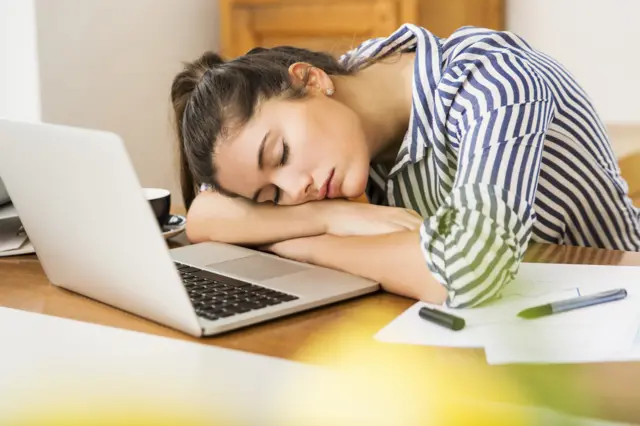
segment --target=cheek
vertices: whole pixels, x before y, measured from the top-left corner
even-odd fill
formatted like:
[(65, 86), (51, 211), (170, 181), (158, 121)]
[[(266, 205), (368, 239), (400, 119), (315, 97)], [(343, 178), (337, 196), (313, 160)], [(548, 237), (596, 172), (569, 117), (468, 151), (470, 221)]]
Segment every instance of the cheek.
[(341, 133), (335, 129), (341, 120), (341, 110), (340, 105), (335, 102), (320, 98), (315, 98), (297, 103), (293, 103), (288, 111), (283, 111), (286, 120), (285, 125), (291, 133), (295, 133), (301, 140), (310, 144), (317, 143), (322, 143), (329, 139), (333, 139)]
[(336, 108), (328, 118), (325, 127), (330, 134), (330, 140), (335, 146), (338, 149), (345, 154), (351, 156), (355, 154), (359, 154), (362, 148), (366, 147), (364, 136), (360, 122), (355, 114), (350, 109), (344, 108)]
[(290, 107), (279, 112), (287, 119), (284, 125), (284, 135), (290, 145), (292, 156), (296, 163), (307, 162), (311, 164), (326, 163), (334, 163), (344, 161), (364, 161), (368, 162), (366, 145), (360, 123), (353, 111), (332, 100), (313, 99), (299, 104), (292, 103)]

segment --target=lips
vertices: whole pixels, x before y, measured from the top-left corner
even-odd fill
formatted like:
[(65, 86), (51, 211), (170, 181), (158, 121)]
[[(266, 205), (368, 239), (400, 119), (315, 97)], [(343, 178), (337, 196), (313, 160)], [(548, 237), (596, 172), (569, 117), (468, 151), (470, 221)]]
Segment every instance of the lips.
[(332, 169), (324, 183), (320, 189), (318, 195), (318, 199), (321, 200), (328, 196), (330, 196), (331, 184), (332, 179), (335, 171), (335, 169)]

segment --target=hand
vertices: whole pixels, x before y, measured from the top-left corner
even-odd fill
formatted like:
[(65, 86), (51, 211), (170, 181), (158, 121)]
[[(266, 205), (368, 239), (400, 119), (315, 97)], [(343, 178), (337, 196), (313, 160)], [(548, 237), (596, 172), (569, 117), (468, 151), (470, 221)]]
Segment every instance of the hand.
[(374, 205), (343, 200), (325, 200), (317, 203), (316, 207), (320, 208), (319, 215), (324, 225), (326, 234), (340, 236), (369, 235), (375, 235), (419, 229), (424, 219), (415, 211), (403, 208)]

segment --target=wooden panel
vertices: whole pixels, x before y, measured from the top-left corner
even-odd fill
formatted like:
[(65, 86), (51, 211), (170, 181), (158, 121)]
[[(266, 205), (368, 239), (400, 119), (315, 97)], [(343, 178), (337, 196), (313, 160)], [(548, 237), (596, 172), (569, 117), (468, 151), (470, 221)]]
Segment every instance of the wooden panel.
[(234, 2), (234, 0), (219, 0), (220, 30), (220, 52), (223, 57), (229, 57), (235, 49), (235, 41), (233, 37), (233, 32), (236, 26), (232, 25), (232, 13)]
[(322, 37), (288, 36), (269, 36), (258, 37), (258, 45), (265, 47), (271, 47), (284, 45), (288, 45), (305, 48), (317, 51), (327, 52), (336, 57), (340, 56), (347, 51), (357, 46), (363, 41), (369, 38), (369, 35), (349, 37), (345, 36)]
[(440, 37), (448, 37), (450, 34), (461, 26), (470, 25), (500, 30), (504, 28), (504, 0), (447, 0), (445, 1), (420, 1), (419, 4), (420, 11), (419, 24)]
[(418, 24), (419, 18), (419, 0), (402, 0), (399, 5), (399, 12), (400, 24), (409, 23)]
[(390, 34), (404, 22), (415, 22), (417, 18), (417, 8), (418, 0), (288, 0), (221, 0), (221, 34), (223, 55), (227, 57), (235, 57), (258, 45), (268, 47), (279, 45), (292, 45), (311, 49), (327, 51), (337, 56), (367, 39)]
[(386, 36), (396, 30), (400, 24), (398, 17), (399, 15), (399, 5), (395, 1), (379, 0), (376, 3), (373, 9), (372, 26), (372, 36)]
[(252, 20), (253, 17), (250, 10), (242, 8), (233, 10), (232, 15), (234, 26), (233, 37), (235, 41), (237, 50), (236, 55), (241, 55), (257, 45), (257, 38), (253, 30), (252, 31), (254, 24)]
[(504, 25), (504, 0), (295, 0), (220, 0), (222, 54), (227, 57), (235, 57), (258, 45), (269, 47), (277, 45), (291, 45), (326, 51), (338, 56), (366, 39), (379, 36), (387, 36), (405, 22), (412, 23), (422, 26), (444, 38), (462, 25), (473, 25), (501, 29)]
[(640, 153), (635, 153), (624, 157), (619, 160), (619, 165), (622, 177), (625, 179), (629, 187), (629, 194), (635, 205), (640, 207)]
[[(377, 0), (231, 0), (233, 4), (240, 6), (253, 6), (276, 5), (287, 7), (298, 5), (320, 4), (331, 5), (349, 3), (359, 3), (365, 5), (370, 5)], [(426, 0), (390, 0), (399, 4), (403, 2), (421, 2)]]
[(274, 5), (251, 8), (251, 13), (254, 20), (252, 30), (259, 33), (296, 34), (315, 34), (321, 36), (329, 36), (337, 34), (369, 33), (374, 25), (375, 15), (375, 9), (369, 4), (358, 2), (348, 2), (332, 4), (315, 4), (311, 2), (307, 4), (296, 4), (285, 7)]

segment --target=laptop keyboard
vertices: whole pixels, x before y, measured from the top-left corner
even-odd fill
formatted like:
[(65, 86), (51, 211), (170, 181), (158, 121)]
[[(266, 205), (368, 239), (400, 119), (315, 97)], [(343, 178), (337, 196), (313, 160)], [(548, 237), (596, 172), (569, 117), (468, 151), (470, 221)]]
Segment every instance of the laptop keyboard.
[(297, 296), (281, 292), (261, 286), (238, 280), (194, 267), (175, 262), (176, 266), (195, 309), (197, 315), (209, 320), (216, 320), (283, 303), (299, 299)]

